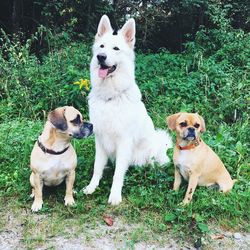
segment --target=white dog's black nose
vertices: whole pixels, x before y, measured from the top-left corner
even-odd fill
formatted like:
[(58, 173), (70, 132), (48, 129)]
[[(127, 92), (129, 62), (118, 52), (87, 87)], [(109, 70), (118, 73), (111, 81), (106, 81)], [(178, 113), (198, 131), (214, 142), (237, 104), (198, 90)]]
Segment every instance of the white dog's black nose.
[(100, 63), (102, 63), (106, 60), (107, 56), (105, 53), (101, 53), (97, 55), (97, 58)]

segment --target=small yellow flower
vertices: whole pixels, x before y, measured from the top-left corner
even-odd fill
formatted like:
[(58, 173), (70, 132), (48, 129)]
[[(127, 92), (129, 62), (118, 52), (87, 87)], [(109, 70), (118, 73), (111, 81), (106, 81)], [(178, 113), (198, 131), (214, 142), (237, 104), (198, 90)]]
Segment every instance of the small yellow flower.
[(90, 81), (87, 79), (80, 79), (79, 81), (73, 82), (73, 84), (78, 85), (79, 85), (79, 86), (80, 91), (83, 87), (88, 91), (90, 90)]
[(80, 83), (79, 88), (82, 89), (83, 87), (87, 90), (89, 90), (90, 82), (89, 80), (85, 79), (80, 79)]

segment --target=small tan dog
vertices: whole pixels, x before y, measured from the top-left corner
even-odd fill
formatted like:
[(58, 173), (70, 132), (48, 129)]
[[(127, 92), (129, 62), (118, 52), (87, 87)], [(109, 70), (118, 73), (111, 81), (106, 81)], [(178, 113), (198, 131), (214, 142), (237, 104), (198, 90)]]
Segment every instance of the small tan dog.
[(173, 189), (178, 190), (182, 181), (182, 177), (186, 180), (188, 180), (188, 186), (185, 197), (182, 204), (186, 204), (190, 202), (197, 185), (204, 186), (219, 185), (219, 190), (223, 192), (227, 192), (231, 190), (235, 181), (231, 179), (231, 176), (220, 159), (210, 147), (203, 142), (199, 135), (205, 131), (205, 123), (203, 118), (196, 113), (177, 113), (167, 117), (167, 123), (169, 128), (177, 133), (177, 140), (173, 157), (175, 168), (175, 177)]
[(74, 149), (70, 142), (72, 137), (79, 139), (88, 136), (92, 133), (93, 127), (91, 123), (83, 122), (81, 113), (72, 106), (64, 106), (66, 107), (61, 107), (54, 110), (49, 113), (48, 118), (43, 131), (35, 144), (31, 154), (30, 165), (32, 172), (30, 176), (30, 181), (32, 188), (33, 186), (31, 197), (34, 197), (34, 201), (31, 209), (35, 212), (39, 211), (42, 207), (43, 202), (42, 195), (43, 184), (50, 186), (55, 186), (60, 184), (66, 178), (66, 186), (65, 205), (74, 205), (73, 190), (73, 186), (75, 178), (75, 170), (77, 163), (77, 157)]

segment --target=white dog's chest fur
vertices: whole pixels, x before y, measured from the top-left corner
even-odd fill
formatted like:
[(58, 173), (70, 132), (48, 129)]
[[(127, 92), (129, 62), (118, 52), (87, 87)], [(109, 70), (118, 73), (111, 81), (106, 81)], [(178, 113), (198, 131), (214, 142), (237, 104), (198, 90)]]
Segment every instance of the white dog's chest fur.
[(125, 91), (118, 96), (110, 100), (106, 101), (100, 98), (96, 94), (92, 92), (89, 99), (90, 115), (90, 120), (94, 125), (94, 131), (105, 150), (110, 156), (114, 155), (118, 145), (122, 140), (125, 140), (130, 138), (133, 142), (133, 146), (137, 146), (143, 141), (144, 135), (150, 136), (154, 131), (153, 123), (150, 118), (147, 114), (146, 110), (143, 104), (140, 100), (140, 94), (137, 99), (132, 91), (137, 91), (132, 86), (127, 92)]

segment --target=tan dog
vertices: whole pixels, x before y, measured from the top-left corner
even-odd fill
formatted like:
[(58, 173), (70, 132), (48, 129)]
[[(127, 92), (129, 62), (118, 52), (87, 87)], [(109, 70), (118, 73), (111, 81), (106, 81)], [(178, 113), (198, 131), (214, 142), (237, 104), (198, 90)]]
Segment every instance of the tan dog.
[(54, 110), (49, 113), (48, 118), (43, 131), (35, 144), (31, 154), (30, 165), (32, 172), (30, 178), (31, 187), (33, 187), (31, 196), (35, 198), (31, 209), (35, 212), (39, 211), (42, 207), (43, 202), (42, 195), (43, 184), (50, 186), (55, 186), (60, 184), (66, 178), (66, 186), (65, 205), (74, 205), (73, 190), (73, 186), (75, 178), (75, 170), (77, 163), (77, 157), (74, 149), (70, 142), (72, 137), (80, 139), (81, 138), (89, 136), (92, 132), (93, 128), (92, 124), (83, 122), (81, 113), (73, 107), (69, 106), (65, 106)]
[(203, 118), (196, 113), (178, 113), (167, 117), (167, 123), (169, 128), (177, 133), (177, 140), (174, 152), (175, 177), (173, 189), (178, 190), (182, 181), (182, 177), (186, 180), (188, 180), (188, 186), (185, 197), (182, 204), (186, 204), (190, 202), (197, 185), (204, 186), (219, 185), (219, 190), (223, 192), (227, 192), (231, 190), (235, 181), (231, 179), (232, 178), (220, 159), (210, 147), (203, 142), (199, 135), (205, 131), (205, 123)]

